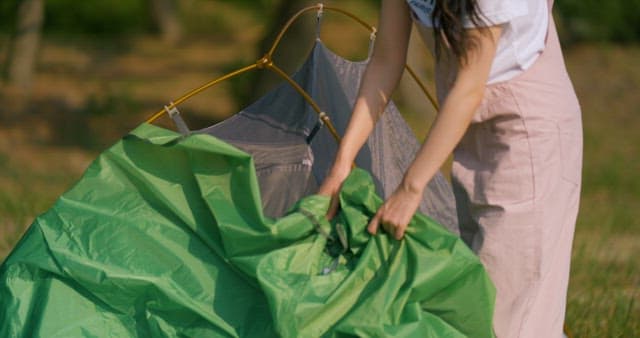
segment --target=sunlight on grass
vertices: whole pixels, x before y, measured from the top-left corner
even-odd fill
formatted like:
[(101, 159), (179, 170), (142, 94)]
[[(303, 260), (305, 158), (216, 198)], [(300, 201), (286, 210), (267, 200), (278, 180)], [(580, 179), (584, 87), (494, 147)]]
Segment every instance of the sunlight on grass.
[(585, 142), (582, 201), (575, 236), (566, 321), (575, 337), (640, 337), (640, 266), (637, 261), (640, 254), (640, 158), (640, 136), (633, 126), (640, 125), (640, 108), (636, 87), (640, 82), (640, 68), (628, 66), (640, 57), (640, 49), (603, 46), (597, 48), (584, 46), (567, 52), (567, 64), (583, 108)]
[[(36, 216), (48, 209), (59, 195), (71, 187), (96, 153), (125, 133), (158, 107), (159, 103), (209, 79), (242, 53), (242, 61), (254, 52), (246, 48), (258, 34), (253, 30), (247, 33), (232, 27), (233, 38), (218, 38), (223, 46), (216, 49), (211, 42), (191, 41), (179, 49), (166, 51), (155, 40), (142, 38), (123, 53), (89, 52), (85, 55), (75, 47), (49, 41), (44, 43), (41, 74), (34, 95), (46, 95), (37, 114), (60, 101), (72, 112), (63, 116), (56, 115), (59, 111), (46, 111), (57, 124), (27, 125), (17, 139), (9, 128), (0, 124), (0, 262), (4, 259)], [(640, 47), (577, 46), (566, 52), (567, 63), (583, 109), (585, 143), (582, 199), (575, 237), (568, 300), (566, 323), (574, 337), (640, 337), (640, 207), (640, 133), (636, 130), (640, 123), (640, 67), (636, 66), (640, 56)], [(198, 114), (206, 121), (232, 110), (230, 101), (227, 88), (222, 87), (187, 106), (185, 111)], [(403, 102), (399, 102), (415, 132), (422, 138), (434, 111), (415, 112)], [(351, 45), (339, 41), (329, 28), (326, 34), (332, 48), (350, 54)], [(187, 27), (198, 33), (207, 22), (195, 21)], [(65, 80), (60, 80), (56, 69), (65, 69)], [(69, 117), (77, 119), (70, 127)], [(0, 36), (0, 43), (7, 39)]]

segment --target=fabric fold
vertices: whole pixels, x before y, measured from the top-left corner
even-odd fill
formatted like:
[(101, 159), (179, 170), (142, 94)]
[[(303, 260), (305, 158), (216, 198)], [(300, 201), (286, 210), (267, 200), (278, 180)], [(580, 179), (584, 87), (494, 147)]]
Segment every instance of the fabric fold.
[[(382, 233), (370, 237), (365, 227), (381, 202), (369, 173), (358, 169), (348, 177), (340, 194), (341, 212), (330, 222), (323, 218), (329, 203), (328, 197), (312, 195), (303, 198), (282, 218), (270, 218), (262, 215), (260, 190), (250, 155), (212, 136), (197, 133), (186, 137), (145, 123), (99, 156), (78, 183), (61, 197), (50, 210), (38, 217), (0, 268), (0, 337), (40, 336), (53, 337), (115, 336), (138, 337), (158, 336), (219, 337), (342, 337), (346, 336), (425, 337), (492, 337), (491, 322), (495, 290), (478, 260), (459, 238), (425, 215), (416, 215), (405, 239), (399, 242)], [(328, 250), (330, 237), (340, 246), (339, 250)], [(318, 225), (331, 236), (318, 232)]]

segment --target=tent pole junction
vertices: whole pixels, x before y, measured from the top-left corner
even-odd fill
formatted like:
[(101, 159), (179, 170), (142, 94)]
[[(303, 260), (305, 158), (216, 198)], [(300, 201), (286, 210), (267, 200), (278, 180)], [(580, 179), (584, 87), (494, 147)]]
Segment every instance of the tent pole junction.
[[(279, 45), (284, 35), (298, 18), (304, 14), (311, 11), (317, 11), (317, 20), (319, 22), (324, 12), (329, 11), (335, 12), (346, 16), (352, 19), (370, 31), (372, 40), (375, 39), (376, 29), (354, 14), (340, 8), (329, 6), (320, 3), (316, 5), (306, 7), (300, 10), (291, 17), (283, 27), (275, 39), (271, 47), (263, 57), (252, 64), (224, 75), (190, 91), (172, 102), (164, 108), (158, 111), (145, 121), (148, 123), (152, 123), (165, 114), (169, 110), (184, 102), (207, 89), (221, 82), (232, 78), (238, 75), (257, 69), (268, 69), (272, 71), (282, 78), (294, 88), (309, 104), (319, 116), (319, 118), (328, 129), (337, 142), (340, 142), (340, 136), (328, 117), (308, 93), (301, 87), (288, 75), (274, 63), (272, 56)], [(429, 100), (434, 108), (438, 110), (438, 104), (426, 87), (409, 65), (405, 65), (405, 68)], [(319, 29), (317, 33), (319, 37)]]

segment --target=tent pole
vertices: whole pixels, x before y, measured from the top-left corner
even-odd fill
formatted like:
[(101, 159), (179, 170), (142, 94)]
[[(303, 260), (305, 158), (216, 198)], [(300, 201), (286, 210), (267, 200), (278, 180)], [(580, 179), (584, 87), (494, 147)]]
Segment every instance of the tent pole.
[(407, 64), (405, 68), (410, 75), (415, 81), (429, 100), (436, 111), (439, 111), (439, 106), (437, 102), (431, 94), (427, 89), (423, 82), (419, 79), (413, 69)]
[(191, 91), (172, 102), (172, 103), (156, 113), (145, 121), (148, 123), (152, 123), (164, 114), (166, 111), (171, 109), (203, 91), (215, 85), (220, 82), (224, 81), (238, 75), (249, 71), (254, 69), (259, 68), (259, 64), (255, 63), (227, 74), (223, 76), (209, 82)]
[(329, 131), (338, 143), (340, 142), (341, 138), (337, 131), (333, 125), (329, 118), (320, 108), (314, 100), (310, 97), (306, 91), (302, 88), (281, 69), (271, 62), (265, 66), (273, 71), (285, 80), (305, 99), (318, 114), (320, 118), (327, 127)]
[[(345, 10), (331, 6), (326, 6), (322, 4), (319, 4), (301, 9), (291, 17), (277, 36), (272, 46), (263, 58), (250, 65), (227, 74), (221, 77), (207, 83), (189, 92), (171, 103), (164, 109), (157, 112), (145, 121), (148, 123), (153, 123), (167, 111), (166, 109), (171, 109), (203, 91), (221, 82), (241, 74), (257, 68), (266, 68), (272, 70), (288, 82), (312, 107), (320, 116), (322, 120), (327, 126), (334, 138), (339, 142), (341, 138), (327, 116), (322, 111), (312, 98), (294, 81), (278, 67), (273, 63), (272, 56), (285, 34), (293, 23), (304, 13), (315, 10), (327, 10), (340, 13), (351, 18), (366, 28), (371, 32), (375, 33), (376, 29), (355, 15)], [(423, 83), (409, 66), (405, 65), (406, 69), (427, 97), (435, 109), (439, 109), (437, 102), (427, 89)]]
[(291, 17), (284, 26), (279, 33), (275, 39), (270, 50), (265, 54), (270, 57), (272, 56), (282, 39), (284, 35), (289, 29), (292, 24), (303, 14), (310, 11), (317, 10), (327, 10), (337, 12), (347, 16), (351, 18), (359, 23), (371, 32), (375, 32), (375, 28), (353, 14), (347, 11), (334, 7), (321, 4), (316, 5), (307, 7), (300, 10)]

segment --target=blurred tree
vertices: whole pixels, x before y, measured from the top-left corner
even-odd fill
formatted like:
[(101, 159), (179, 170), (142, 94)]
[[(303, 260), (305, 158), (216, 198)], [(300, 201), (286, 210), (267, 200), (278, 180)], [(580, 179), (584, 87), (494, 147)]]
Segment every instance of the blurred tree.
[[(298, 11), (308, 6), (317, 4), (317, 1), (307, 0), (233, 0), (234, 4), (245, 7), (258, 15), (265, 23), (264, 33), (259, 41), (254, 61), (260, 59), (271, 47), (276, 37), (289, 19)], [(273, 59), (275, 64), (289, 74), (293, 72), (305, 58), (309, 49), (313, 44), (314, 40), (315, 20), (311, 20), (307, 16), (295, 22), (283, 37), (282, 41), (274, 52)], [(284, 80), (270, 71), (266, 70), (254, 72), (245, 77), (236, 78), (231, 80), (233, 97), (240, 109), (253, 101)], [(231, 66), (234, 70), (237, 65)]]
[(612, 0), (608, 1), (590, 0), (565, 0), (556, 2), (555, 8), (559, 18), (560, 25), (563, 41), (568, 42), (593, 41), (607, 41), (621, 43), (637, 43), (640, 39), (640, 0)]
[(149, 0), (151, 9), (151, 15), (155, 24), (155, 25), (162, 35), (163, 40), (171, 44), (176, 44), (180, 40), (183, 31), (181, 22), (179, 18), (177, 0)]
[[(81, 1), (73, 0), (46, 0), (45, 15), (47, 19), (44, 28), (45, 33), (58, 36), (65, 39), (69, 38), (88, 37), (92, 39), (122, 39), (137, 34), (150, 32), (153, 26), (150, 0), (85, 0)], [(1, 1), (22, 1), (20, 0), (0, 0)]]
[(9, 85), (17, 87), (24, 92), (28, 92), (32, 84), (41, 36), (41, 30), (44, 19), (44, 5), (42, 0), (24, 0), (19, 3), (16, 22), (16, 27), (11, 40), (11, 45), (8, 59), (7, 60), (7, 78)]
[[(312, 45), (314, 40), (315, 20), (309, 20), (309, 18), (304, 18), (295, 22), (287, 32), (283, 38), (273, 57), (275, 63), (286, 72), (290, 74), (297, 68), (307, 55), (308, 50)], [(256, 60), (260, 58), (270, 49), (276, 38), (288, 20), (296, 13), (300, 10), (308, 6), (316, 4), (318, 1), (304, 0), (281, 0), (273, 12), (268, 21), (265, 32), (260, 42), (258, 51), (259, 55), (256, 55)], [(250, 95), (249, 99), (252, 101), (258, 98), (269, 89), (283, 80), (270, 72), (256, 72), (254, 77), (250, 83), (251, 85), (248, 91)]]

